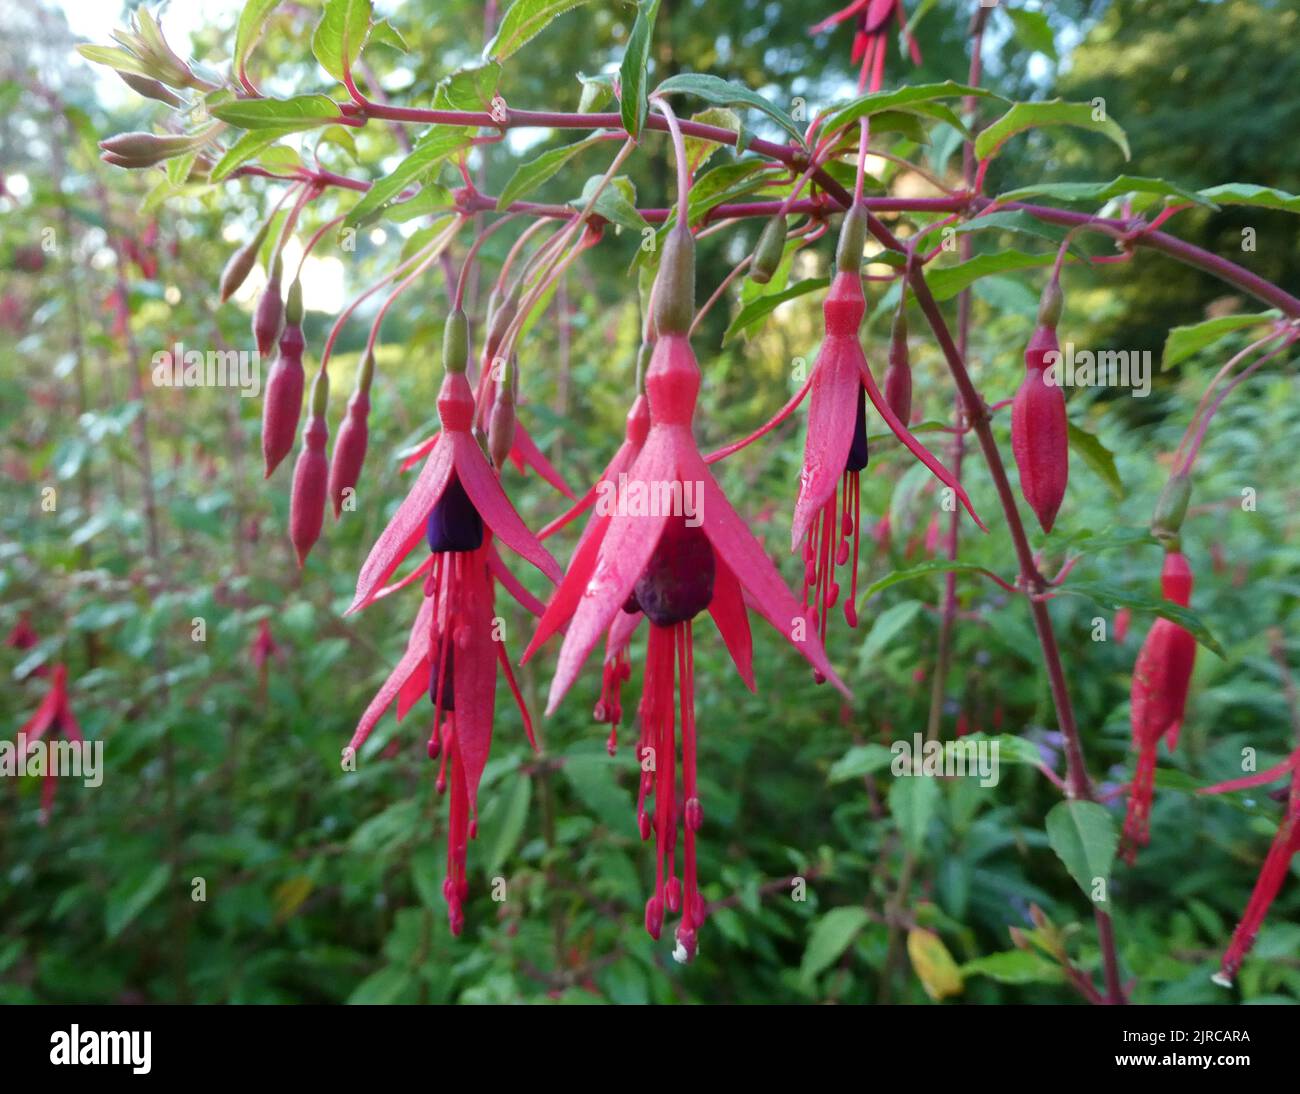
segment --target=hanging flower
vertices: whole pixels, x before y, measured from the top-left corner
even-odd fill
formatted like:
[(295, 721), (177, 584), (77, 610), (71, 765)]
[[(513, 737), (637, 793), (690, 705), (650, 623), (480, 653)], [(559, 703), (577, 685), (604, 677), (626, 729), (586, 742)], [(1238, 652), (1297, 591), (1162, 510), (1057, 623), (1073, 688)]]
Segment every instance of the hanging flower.
[[(553, 713), (600, 637), (608, 635), (619, 613), (643, 612), (651, 625), (640, 710), (642, 777), (638, 814), (643, 838), (657, 834), (656, 890), (646, 905), (646, 928), (657, 939), (666, 912), (681, 913), (675, 956), (686, 961), (694, 954), (705, 911), (696, 878), (695, 837), (703, 818), (696, 780), (694, 701), (693, 618), (708, 609), (744, 681), (753, 689), (752, 646), (744, 595), (820, 672), (848, 694), (828, 662), (823, 647), (765, 552), (723, 494), (696, 446), (692, 424), (701, 377), (687, 334), (693, 309), (693, 240), (687, 231), (674, 230), (667, 238), (656, 289), (657, 342), (645, 377), (650, 429), (614, 495), (605, 490), (602, 504), (543, 615), (524, 660), (567, 624), (546, 711)], [(676, 746), (681, 739), (684, 804), (678, 816)], [(675, 863), (680, 820), (684, 820), (684, 858), (679, 881)], [(653, 826), (644, 804), (652, 795), (655, 802)]]
[[(1150, 810), (1153, 798), (1157, 748), (1162, 736), (1171, 752), (1177, 745), (1196, 654), (1196, 641), (1188, 631), (1165, 618), (1156, 619), (1135, 662), (1131, 693), (1131, 721), (1133, 745), (1138, 754), (1124, 828), (1124, 856), (1132, 863), (1138, 847), (1148, 844)], [(1187, 558), (1179, 551), (1168, 551), (1165, 557), (1162, 575), (1162, 590), (1164, 598), (1187, 608), (1194, 580)]]
[(855, 29), (850, 63), (861, 63), (858, 85), (859, 92), (868, 88), (872, 91), (879, 90), (882, 83), (884, 61), (888, 46), (890, 17), (894, 16), (906, 41), (914, 64), (921, 64), (921, 56), (918, 45), (907, 29), (901, 0), (852, 0), (849, 4), (812, 27), (810, 32), (815, 34), (831, 29), (841, 23), (852, 20)]
[[(18, 735), (19, 748), (24, 749), (36, 742), (40, 742), (50, 730), (80, 744), (85, 739), (71, 708), (67, 688), (67, 670), (63, 664), (56, 664), (53, 669), (50, 688), (33, 715), (20, 729)], [(40, 813), (40, 824), (45, 825), (49, 823), (58, 777), (51, 764), (47, 764), (42, 783)]]
[[(475, 405), (464, 371), (465, 354), (451, 350), (438, 404), (442, 428), (417, 480), (363, 564), (350, 612), (360, 609), (422, 577), (424, 597), (403, 656), (364, 713), (347, 748), (354, 755), (395, 700), (399, 720), (427, 693), (435, 711), (427, 753), (441, 762), (438, 786), (451, 789), (447, 870), (444, 888), (453, 934), (462, 931), (468, 887), (466, 868), (467, 846), (476, 831), (477, 791), (490, 752), (498, 664), (502, 667), (532, 741), (531, 722), (511, 670), (502, 635), (495, 629), (495, 581), (500, 581), (529, 609), (540, 613), (541, 607), (504, 568), (493, 541), (499, 539), (556, 581), (561, 575), (555, 560), (529, 532), (509, 502), (471, 429)], [(399, 583), (384, 585), (423, 535), (427, 541), (430, 557)], [(453, 312), (448, 328), (458, 327), (465, 316)], [(458, 335), (447, 340), (460, 345)]]

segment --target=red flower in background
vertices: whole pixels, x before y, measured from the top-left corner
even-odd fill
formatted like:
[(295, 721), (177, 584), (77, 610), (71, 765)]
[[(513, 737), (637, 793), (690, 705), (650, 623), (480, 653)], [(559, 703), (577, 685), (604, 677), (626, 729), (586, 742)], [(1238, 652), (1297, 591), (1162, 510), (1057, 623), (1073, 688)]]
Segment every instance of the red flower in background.
[(915, 39), (906, 31), (906, 21), (901, 0), (853, 0), (848, 5), (812, 27), (810, 33), (820, 33), (852, 19), (855, 29), (851, 57), (851, 63), (861, 63), (858, 85), (859, 90), (879, 90), (883, 81), (883, 67), (890, 34), (888, 26), (891, 16), (896, 18), (899, 26), (906, 38), (913, 63), (920, 65), (921, 55)]
[[(1138, 847), (1149, 843), (1149, 812), (1153, 798), (1157, 748), (1162, 736), (1171, 752), (1177, 745), (1196, 654), (1196, 641), (1189, 631), (1166, 619), (1158, 617), (1144, 642), (1135, 663), (1131, 692), (1131, 721), (1133, 745), (1138, 754), (1124, 828), (1125, 859), (1132, 863)], [(1186, 557), (1179, 551), (1166, 552), (1162, 575), (1163, 597), (1184, 607), (1188, 607), (1194, 578)]]
[[(18, 732), (19, 748), (25, 748), (34, 742), (40, 742), (50, 730), (80, 744), (85, 740), (70, 705), (67, 688), (67, 670), (63, 664), (54, 665), (50, 689), (33, 715)], [(41, 794), (40, 823), (46, 826), (50, 818), (58, 777), (52, 770), (52, 765), (48, 764), (43, 779)]]
[[(39, 641), (39, 635), (31, 624), (29, 612), (23, 611), (14, 626), (4, 640), (5, 645), (20, 651), (25, 651), (34, 647)], [(26, 675), (46, 677), (49, 673), (49, 667), (43, 664), (38, 666)]]

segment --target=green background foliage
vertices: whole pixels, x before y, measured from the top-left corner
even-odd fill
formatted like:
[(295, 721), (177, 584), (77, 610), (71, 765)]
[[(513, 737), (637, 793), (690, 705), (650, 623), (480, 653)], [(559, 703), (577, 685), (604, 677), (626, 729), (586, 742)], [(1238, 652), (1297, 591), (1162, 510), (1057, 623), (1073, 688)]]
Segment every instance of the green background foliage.
[[(66, 662), (83, 730), (106, 745), (102, 787), (63, 780), (49, 827), (37, 825), (37, 779), (0, 779), (0, 1002), (930, 1002), (1074, 1002), (1051, 948), (1095, 975), (1100, 963), (1088, 898), (1074, 880), (1106, 860), (1105, 829), (1122, 821), (1131, 665), (1152, 616), (1137, 611), (1127, 640), (1115, 639), (1112, 607), (1158, 594), (1159, 547), (1143, 533), (1178, 440), (1209, 378), (1250, 336), (1238, 330), (1159, 372), (1167, 329), (1263, 306), (1159, 255), (1067, 272), (1063, 335), (1081, 347), (1153, 351), (1157, 376), (1149, 399), (1092, 389), (1069, 392), (1070, 421), (1091, 437), (1094, 468), (1077, 451), (1058, 529), (1033, 538), (1047, 572), (1087, 549), (1051, 608), (1089, 761), (1106, 803), (1099, 816), (1065, 808), (1030, 759), (1061, 769), (1060, 738), (1028, 611), (974, 567), (1012, 578), (1009, 539), (979, 454), (967, 452), (962, 476), (992, 534), (962, 522), (955, 645), (942, 703), (942, 730), (1005, 734), (1000, 784), (891, 778), (886, 745), (926, 729), (943, 572), (920, 573), (861, 603), (859, 629), (833, 625), (829, 652), (856, 693), (847, 706), (763, 624), (755, 624), (756, 696), (744, 690), (707, 621), (697, 627), (703, 889), (710, 908), (697, 962), (683, 969), (641, 929), (654, 854), (637, 839), (631, 731), (615, 759), (589, 716), (600, 682), (592, 664), (532, 752), (503, 690), (470, 870), (466, 934), (452, 939), (441, 894), (447, 805), (435, 795), (422, 710), (382, 724), (352, 774), (339, 772), (339, 751), (402, 647), (415, 606), (400, 596), (345, 620), (358, 566), (406, 487), (396, 455), (432, 430), (448, 273), (437, 266), (390, 313), (378, 352), (370, 451), (356, 511), (332, 522), (300, 574), (287, 539), (288, 470), (261, 481), (259, 401), (224, 390), (154, 388), (148, 362), (161, 348), (248, 346), (251, 295), (218, 305), (217, 275), (281, 190), (262, 178), (152, 191), (162, 172), (124, 172), (98, 162), (97, 140), (159, 122), (163, 107), (113, 89), (72, 51), (81, 29), (47, 4), (0, 20), (0, 407), (4, 470), (0, 483), (0, 631), (28, 612), (42, 642), (32, 651), (3, 650), (0, 736), (10, 739), (44, 694), (34, 666)], [(1241, 387), (1216, 418), (1199, 464), (1184, 544), (1198, 579), (1192, 607), (1224, 652), (1200, 649), (1183, 743), (1162, 761), (1151, 844), (1134, 867), (1112, 866), (1106, 898), (1137, 1003), (1294, 1002), (1300, 995), (1300, 894), (1293, 871), (1232, 993), (1209, 982), (1282, 813), (1267, 793), (1208, 799), (1190, 791), (1240, 774), (1242, 749), (1257, 749), (1261, 769), (1295, 747), (1298, 608), (1297, 491), (1287, 455), (1300, 445), (1294, 369), (1283, 358)], [(989, 25), (984, 82), (1006, 98), (1103, 99), (1133, 146), (1129, 164), (1103, 136), (1053, 127), (1013, 138), (989, 172), (989, 190), (1139, 174), (1195, 190), (1233, 180), (1298, 192), (1296, 4), (1256, 0), (1069, 0)], [(591, 483), (621, 440), (638, 339), (637, 232), (607, 230), (521, 346), (524, 421), (576, 490)], [(650, 88), (680, 72), (712, 73), (748, 86), (785, 110), (799, 96), (814, 110), (853, 97), (847, 31), (808, 36), (808, 4), (661, 2), (650, 51)], [(797, 297), (736, 338), (722, 336), (759, 287), (747, 283), (711, 312), (694, 341), (706, 374), (696, 431), (705, 450), (754, 429), (784, 402), (820, 339), (820, 291)], [(618, 70), (635, 8), (601, 0), (564, 15), (505, 61), (499, 91), (513, 108), (575, 110), (586, 76)], [(1009, 229), (974, 234), (977, 254), (1023, 249), (1033, 261), (973, 281), (972, 373), (990, 404), (1012, 397), (1053, 242)], [(441, 78), (481, 57), (483, 5), (456, 0), (380, 5), (410, 50), (372, 43), (364, 57), (395, 101), (428, 105)], [(889, 515), (890, 539), (864, 538), (863, 586), (924, 563), (934, 486), (877, 424), (861, 498), (868, 531)], [(802, 451), (802, 415), (718, 470), (721, 482), (793, 584), (799, 571), (786, 549)], [(1295, 290), (1300, 242), (1290, 213), (1229, 205), (1177, 215), (1170, 230)], [(270, 96), (338, 91), (309, 53), (311, 5), (274, 14), (248, 68)], [(966, 79), (968, 6), (942, 2), (918, 25), (924, 65), (906, 69), (891, 49), (886, 85)], [(388, 269), (413, 228), (386, 217), (361, 229), (354, 252), (324, 242), (349, 297)], [(372, 123), (319, 144), (322, 166), (377, 179), (405, 155), (393, 128)], [(476, 185), (499, 195), (519, 165), (581, 136), (536, 130), (487, 148), (473, 162)], [(911, 315), (911, 348), (920, 418), (948, 421), (953, 387), (919, 314)], [(649, 133), (626, 169), (641, 206), (668, 206), (674, 189), (669, 142)], [(750, 222), (702, 243), (698, 299), (704, 301), (762, 230)], [(175, 48), (225, 72), (237, 13), (231, 7)], [(336, 428), (372, 311), (363, 309), (339, 338), (330, 428)], [(528, 198), (572, 201), (610, 152), (583, 150)], [(533, 528), (562, 511), (558, 495), (508, 469), (504, 482)], [(782, 268), (764, 293), (828, 273), (829, 239)], [(866, 347), (881, 374), (894, 298), (873, 292)], [(924, 148), (903, 137), (890, 146), (957, 181), (961, 154), (943, 159), (937, 128)], [(468, 306), (477, 321), (512, 233), (490, 240)], [(531, 709), (539, 710), (555, 652), (549, 649), (519, 676)], [(334, 316), (306, 299), (309, 372)], [(264, 618), (282, 649), (261, 676), (249, 648)], [(502, 596), (508, 648), (519, 656), (531, 619)], [(156, 233), (154, 272), (111, 245)], [(916, 870), (903, 908), (894, 906), (908, 855)], [(623, 706), (635, 710), (643, 639)], [(775, 139), (777, 127), (752, 111), (745, 123)], [(347, 206), (306, 214), (304, 234)], [(1009, 414), (1000, 411), (995, 430), (1009, 457)], [(886, 164), (890, 189), (918, 180)], [(920, 433), (947, 458), (950, 434)], [(1243, 227), (1257, 229), (1257, 250), (1241, 251)]]

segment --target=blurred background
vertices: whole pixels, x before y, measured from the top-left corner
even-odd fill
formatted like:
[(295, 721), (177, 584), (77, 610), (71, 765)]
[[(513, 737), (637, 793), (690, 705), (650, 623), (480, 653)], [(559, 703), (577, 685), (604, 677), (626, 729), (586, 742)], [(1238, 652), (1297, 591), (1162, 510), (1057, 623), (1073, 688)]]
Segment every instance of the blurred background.
[[(287, 537), (288, 468), (261, 480), (260, 403), (233, 390), (155, 388), (151, 356), (173, 345), (245, 347), (260, 269), (228, 305), (217, 303), (218, 273), (283, 189), (261, 178), (190, 187), (100, 163), (97, 140), (162, 123), (167, 113), (73, 51), (124, 24), (133, 4), (17, 0), (0, 14), (0, 633), (28, 622), (34, 637), (0, 648), (0, 738), (12, 739), (66, 664), (71, 705), (88, 738), (105, 742), (102, 786), (62, 779), (48, 824), (40, 824), (40, 779), (0, 778), (0, 1002), (929, 1002), (1074, 1002), (1057, 964), (1013, 949), (1010, 932), (1041, 908), (1085, 970), (1098, 967), (1090, 908), (1047, 844), (1042, 818), (1059, 795), (1031, 766), (1006, 764), (994, 791), (953, 779), (917, 827), (901, 831), (879, 777), (854, 773), (865, 747), (926, 729), (942, 580), (901, 582), (866, 604), (859, 629), (833, 628), (830, 653), (856, 692), (848, 708), (763, 625), (755, 626), (758, 696), (738, 681), (709, 623), (698, 628), (697, 696), (704, 828), (699, 869), (710, 911), (696, 963), (682, 968), (641, 927), (654, 853), (637, 839), (632, 748), (611, 759), (590, 713), (601, 683), (593, 663), (532, 752), (503, 690), (470, 867), (466, 933), (452, 939), (441, 894), (446, 817), (425, 752), (426, 715), (384, 720), (353, 774), (339, 771), (339, 752), (405, 643), (415, 602), (398, 597), (344, 620), (359, 564), (406, 487), (396, 455), (432, 430), (447, 282), (437, 268), (389, 314), (381, 340), (362, 504), (328, 528), (300, 573)], [(1289, 460), (1300, 445), (1300, 408), (1293, 371), (1269, 367), (1241, 386), (1217, 418), (1200, 462), (1183, 545), (1199, 578), (1192, 605), (1227, 651), (1222, 660), (1201, 649), (1180, 751), (1163, 761), (1150, 848), (1111, 882), (1120, 957), (1139, 1002), (1295, 1002), (1300, 996), (1300, 885), (1286, 884), (1234, 993), (1209, 983), (1281, 816), (1280, 802), (1193, 798), (1187, 787), (1239, 775), (1243, 746), (1277, 760), (1295, 745), (1293, 674), (1300, 673), (1298, 492)], [(990, 194), (1040, 181), (1105, 180), (1125, 171), (1194, 188), (1239, 181), (1300, 192), (1300, 4), (1259, 0), (1029, 0), (1015, 16), (994, 12), (985, 39), (985, 83), (1009, 98), (1102, 99), (1133, 145), (1128, 165), (1109, 143), (1065, 129), (1019, 137), (988, 175)], [(1160, 255), (1139, 252), (1130, 263), (1068, 270), (1062, 335), (1081, 346), (1151, 352), (1158, 371), (1150, 398), (1092, 389), (1070, 392), (1070, 419), (1099, 441), (1098, 468), (1075, 457), (1068, 497), (1044, 555), (1059, 564), (1070, 539), (1146, 523), (1196, 399), (1242, 336), (1158, 373), (1168, 328), (1262, 306)], [(521, 349), (525, 423), (576, 491), (588, 487), (621, 440), (637, 345), (636, 236), (612, 233), (576, 265)], [(786, 107), (796, 95), (816, 108), (854, 94), (848, 30), (808, 34), (833, 4), (662, 0), (651, 78), (702, 70), (744, 83)], [(1028, 613), (994, 585), (964, 575), (941, 729), (1012, 733), (1056, 749), (1054, 715)], [(740, 305), (735, 293), (711, 312), (695, 341), (706, 376), (696, 430), (706, 448), (752, 430), (786, 401), (794, 359), (811, 358), (820, 335), (820, 294), (794, 299), (744, 336), (722, 340)], [(1124, 641), (1093, 600), (1064, 596), (1051, 603), (1092, 772), (1113, 796), (1131, 773), (1127, 696), (1132, 663), (1150, 618), (1137, 614)], [(576, 110), (584, 74), (617, 69), (633, 9), (603, 0), (559, 20), (508, 64), (501, 91), (513, 107)], [(481, 52), (485, 5), (461, 0), (378, 2), (410, 47), (366, 54), (391, 97), (423, 105), (437, 80)], [(863, 478), (864, 584), (925, 559), (938, 503), (925, 473), (883, 437)], [(970, 356), (976, 383), (991, 404), (1015, 393), (1043, 273), (1025, 268), (975, 282)], [(371, 225), (351, 253), (323, 243), (304, 267), (308, 372), (345, 301), (393, 266), (421, 223)], [(720, 468), (722, 483), (795, 583), (786, 545), (803, 444), (798, 420)], [(1179, 214), (1171, 231), (1297, 292), (1300, 238), (1288, 213), (1239, 207)], [(919, 69), (891, 50), (885, 84), (967, 78), (971, 4), (939, 0), (917, 25)], [(318, 6), (283, 3), (257, 55), (266, 95), (329, 89), (307, 46)], [(226, 72), (239, 2), (162, 5), (162, 24), (176, 52)], [(1073, 576), (1156, 595), (1160, 551), (1151, 546), (1085, 557)], [(401, 155), (393, 131), (374, 123), (321, 151), (332, 169), (364, 178)], [(919, 418), (950, 419), (952, 384), (918, 318), (910, 338)], [(475, 160), (481, 188), (497, 194), (521, 161), (572, 138), (525, 130)], [(673, 193), (670, 145), (651, 134), (629, 167), (641, 205), (665, 206)], [(761, 224), (710, 236), (699, 256), (701, 301), (752, 246)], [(367, 304), (340, 335), (330, 421), (336, 426), (373, 310)], [(1010, 575), (1010, 545), (999, 515), (988, 537), (963, 524), (960, 559)], [(564, 509), (563, 498), (508, 469), (505, 484), (534, 528)], [(933, 932), (962, 973), (957, 989), (901, 942), (917, 926)], [(539, 201), (570, 200), (606, 161), (590, 153), (539, 191)], [(968, 457), (963, 478), (986, 519), (998, 508), (982, 462)], [(961, 160), (904, 142), (895, 148), (957, 182)], [(521, 686), (538, 711), (555, 650), (522, 669)], [(1055, 252), (1055, 243), (982, 232), (975, 248)], [(871, 314), (867, 354), (883, 368), (890, 314)], [(530, 619), (500, 597), (515, 657), (530, 635)], [(476, 316), (512, 232), (487, 245)], [(800, 258), (799, 277), (825, 273), (829, 241)], [(881, 160), (881, 183), (898, 190), (918, 178)], [(625, 708), (639, 695), (641, 646), (635, 644)], [(914, 876), (892, 921), (905, 856)], [(996, 422), (1009, 461), (1008, 415)]]

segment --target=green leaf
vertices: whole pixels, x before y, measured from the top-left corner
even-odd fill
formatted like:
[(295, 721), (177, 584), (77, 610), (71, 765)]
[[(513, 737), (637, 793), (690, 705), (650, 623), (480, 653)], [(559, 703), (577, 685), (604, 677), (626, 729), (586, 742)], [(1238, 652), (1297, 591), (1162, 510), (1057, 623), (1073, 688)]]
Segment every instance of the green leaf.
[(577, 154), (597, 143), (601, 143), (599, 137), (594, 136), (583, 140), (548, 151), (518, 168), (500, 193), (497, 209), (502, 212), (512, 203), (530, 194), (552, 177)]
[(1002, 8), (1012, 20), (1015, 38), (1024, 49), (1044, 53), (1052, 60), (1057, 60), (1057, 55), (1054, 36), (1048, 18), (1043, 11), (1033, 11), (1023, 8)]
[(964, 747), (969, 744), (997, 745), (999, 763), (1005, 762), (1041, 766), (1044, 760), (1038, 746), (1028, 739), (1009, 734), (997, 734), (993, 735), (977, 732), (962, 736), (957, 744)]
[(494, 38), (485, 48), (483, 55), (497, 61), (506, 59), (542, 30), (557, 16), (578, 6), (587, 0), (517, 0), (507, 11)]
[(305, 95), (286, 100), (274, 99), (253, 99), (237, 100), (215, 107), (212, 112), (216, 117), (230, 124), (246, 130), (277, 128), (283, 133), (310, 128), (339, 119), (340, 112), (334, 100), (324, 95)]
[[(940, 83), (924, 84), (867, 94), (853, 100), (836, 111), (822, 128), (822, 133), (833, 134), (861, 118), (899, 109), (914, 108), (930, 113), (926, 106), (938, 100), (971, 96), (1007, 101), (985, 88), (978, 88), (949, 81)], [(964, 128), (948, 108), (934, 115), (942, 117), (957, 128)]]
[(325, 0), (324, 10), (312, 36), (312, 51), (320, 65), (335, 79), (342, 83), (344, 76), (344, 51), (346, 42), (347, 67), (351, 68), (359, 56), (369, 34), (372, 10), (370, 0)]
[(1197, 613), (1163, 598), (1155, 598), (1099, 582), (1076, 580), (1072, 578), (1055, 590), (1058, 595), (1075, 595), (1087, 598), (1109, 610), (1126, 607), (1134, 611), (1161, 616), (1189, 631), (1199, 643), (1221, 658), (1227, 657), (1220, 644)]
[(1202, 192), (1191, 191), (1161, 179), (1121, 175), (1107, 182), (1069, 182), (1036, 184), (1016, 189), (998, 196), (998, 202), (1022, 201), (1030, 197), (1046, 197), (1065, 202), (1103, 202), (1132, 193), (1148, 193), (1213, 209), (1218, 207)]
[(942, 573), (979, 574), (994, 578), (994, 573), (984, 567), (964, 562), (942, 559), (927, 561), (906, 569), (893, 571), (872, 583), (861, 593), (860, 603), (865, 604), (875, 595), (893, 585), (918, 578)]
[(461, 68), (438, 82), (433, 99), (435, 109), (474, 112), (489, 111), (500, 81), (501, 66), (494, 62)]
[[(627, 176), (619, 175), (610, 179), (596, 199), (592, 212), (612, 222), (633, 231), (639, 231), (647, 225), (635, 208), (635, 187)], [(604, 175), (589, 178), (583, 189), (582, 196), (569, 203), (578, 208), (585, 208)]]
[(238, 21), (232, 60), (232, 67), (235, 73), (241, 74), (245, 71), (247, 60), (260, 39), (269, 16), (279, 4), (279, 0), (246, 0)]
[(936, 300), (942, 301), (954, 297), (981, 278), (1010, 271), (1049, 266), (1055, 262), (1055, 254), (1036, 254), (1013, 249), (977, 255), (966, 261), (950, 266), (926, 271), (926, 280)]
[(1072, 422), (1068, 422), (1068, 444), (1104, 482), (1117, 499), (1122, 499), (1127, 495), (1119, 474), (1114, 454), (1094, 435), (1080, 428)]
[(1164, 346), (1162, 358), (1162, 370), (1166, 370), (1193, 356), (1232, 332), (1275, 321), (1280, 318), (1280, 312), (1272, 310), (1262, 313), (1226, 315), (1189, 325), (1172, 328), (1169, 332)]
[(171, 865), (164, 863), (155, 866), (145, 874), (130, 876), (118, 883), (108, 894), (105, 913), (105, 924), (107, 939), (112, 940), (117, 938), (161, 892), (171, 873)]
[(879, 743), (870, 743), (862, 746), (854, 746), (832, 765), (827, 778), (828, 783), (835, 784), (864, 777), (889, 767), (894, 756), (889, 748)]
[[(1094, 108), (1090, 103), (1070, 103), (1059, 99), (1042, 102), (1015, 103), (1004, 115), (981, 132), (975, 140), (976, 155), (980, 160), (991, 159), (1011, 137), (1032, 128), (1055, 125), (1064, 125), (1082, 128), (1104, 135), (1120, 148), (1126, 160), (1131, 157), (1126, 135), (1122, 128), (1105, 114), (1104, 108)], [(1102, 111), (1100, 119), (1094, 115), (1097, 109)]]
[(807, 985), (840, 958), (869, 920), (868, 912), (863, 907), (849, 906), (832, 909), (818, 919), (812, 930), (801, 962), (800, 976)]
[(961, 966), (963, 976), (983, 975), (1005, 984), (1058, 983), (1064, 979), (1064, 970), (1035, 951), (1013, 950), (988, 955), (968, 962)]
[(367, 45), (384, 45), (401, 53), (409, 53), (409, 46), (401, 34), (386, 18), (372, 24)]
[[(738, 115), (731, 108), (721, 107), (711, 107), (690, 116), (692, 122), (727, 130), (737, 135), (738, 140), (742, 131), (742, 124)], [(702, 169), (704, 165), (724, 144), (705, 138), (687, 136), (684, 141), (689, 169), (693, 177)]]
[(1050, 846), (1087, 897), (1092, 900), (1096, 879), (1102, 879), (1108, 895), (1110, 874), (1118, 843), (1118, 836), (1110, 812), (1103, 806), (1091, 801), (1071, 800), (1060, 802), (1049, 811), (1046, 820), (1046, 830)]
[(627, 43), (620, 69), (620, 111), (624, 127), (631, 136), (638, 136), (646, 118), (648, 107), (646, 87), (646, 74), (655, 21), (661, 0), (639, 0), (634, 24)]
[(373, 183), (370, 189), (347, 215), (344, 227), (357, 225), (376, 214), (411, 184), (430, 174), (441, 161), (468, 146), (469, 130), (464, 127), (434, 126), (423, 135), (412, 150), (391, 173)]
[(807, 278), (788, 287), (782, 291), (761, 296), (746, 304), (732, 321), (724, 335), (724, 345), (742, 333), (746, 332), (783, 303), (827, 287), (830, 283), (829, 278)]
[(1300, 197), (1271, 187), (1240, 183), (1228, 183), (1199, 191), (1201, 197), (1220, 205), (1245, 205), (1265, 207), (1300, 214)]
[(891, 606), (877, 616), (861, 648), (860, 657), (864, 664), (883, 649), (922, 612), (923, 606), (919, 600), (907, 600)]
[(521, 774), (515, 780), (515, 786), (505, 806), (485, 861), (485, 871), (488, 876), (495, 876), (514, 852), (522, 835), (527, 820), (531, 796), (532, 779)]
[(804, 142), (802, 132), (790, 115), (747, 87), (711, 75), (694, 73), (674, 75), (657, 86), (656, 93), (671, 94), (689, 94), (718, 106), (757, 109), (775, 122), (802, 146)]
[(244, 163), (259, 156), (263, 152), (268, 149), (284, 136), (297, 130), (277, 128), (279, 129), (259, 129), (246, 132), (231, 146), (213, 167), (209, 175), (209, 180), (215, 183), (223, 180)]
[[(932, 776), (907, 774), (897, 778), (891, 788), (888, 796), (890, 812), (897, 825), (905, 846), (914, 855), (919, 855), (923, 849), (926, 834), (940, 797), (939, 781)], [(913, 757), (913, 763), (919, 762), (921, 757)]]
[(401, 998), (413, 982), (414, 974), (409, 970), (394, 966), (385, 966), (361, 982), (345, 1002), (349, 1005), (391, 1005)]

